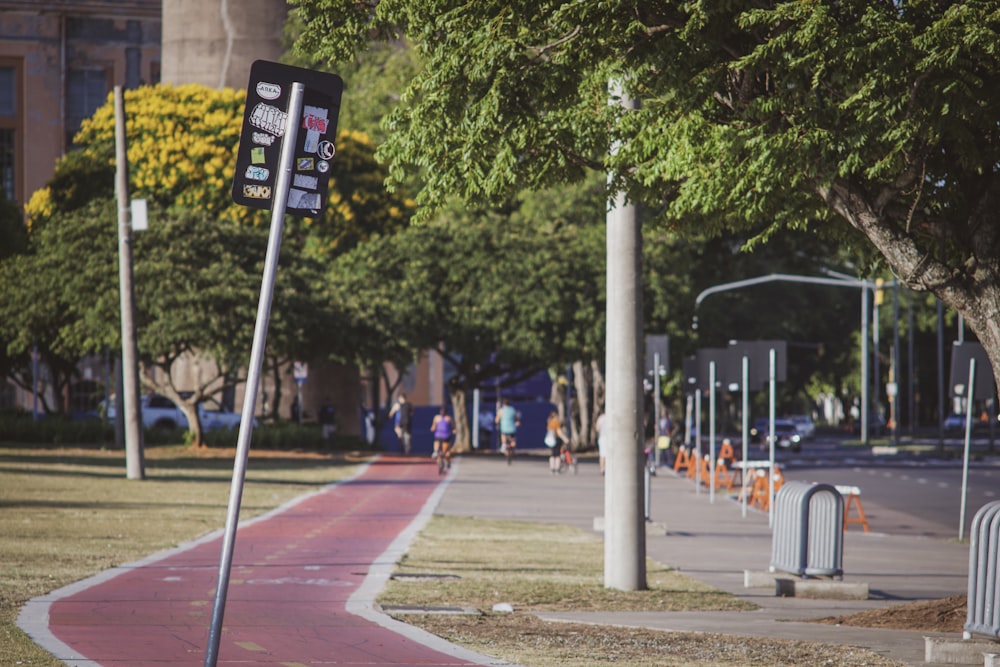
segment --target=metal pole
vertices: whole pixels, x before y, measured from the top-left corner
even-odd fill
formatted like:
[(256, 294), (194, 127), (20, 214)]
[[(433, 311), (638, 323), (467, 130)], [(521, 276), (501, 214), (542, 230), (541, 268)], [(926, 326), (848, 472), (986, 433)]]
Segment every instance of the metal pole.
[(880, 404), (881, 382), (880, 359), (879, 351), (880, 349), (880, 336), (879, 305), (877, 297), (873, 303), (872, 332), (873, 366), (873, 393), (872, 408), (874, 411), (874, 418), (875, 424), (880, 424), (881, 408)]
[(910, 292), (908, 300), (908, 323), (907, 334), (908, 338), (907, 342), (908, 346), (908, 372), (907, 376), (908, 392), (908, 410), (909, 432), (912, 437), (916, 435), (916, 407), (915, 394), (917, 385), (915, 353), (915, 345), (913, 303), (913, 296)]
[(867, 281), (864, 281), (862, 287), (861, 311), (861, 381), (860, 385), (861, 401), (860, 417), (861, 421), (860, 428), (861, 441), (863, 445), (867, 445), (869, 440), (868, 422), (869, 396), (868, 392), (870, 382), (868, 373), (869, 365), (869, 309), (868, 298), (869, 294)]
[[(625, 193), (618, 190), (609, 206), (606, 235), (607, 250), (606, 425), (608, 432), (605, 484), (604, 581), (605, 588), (624, 590), (641, 590), (646, 588), (645, 524), (642, 509), (641, 485), (643, 444), (642, 329), (642, 236), (636, 206), (628, 202)], [(612, 81), (611, 97), (619, 97), (625, 113), (636, 107), (620, 83)], [(617, 153), (617, 146), (611, 146), (612, 153)]]
[(130, 209), (128, 188), (127, 145), (123, 91), (120, 86), (114, 86), (116, 165), (116, 194), (118, 213), (119, 259), (123, 380), (123, 404), (127, 478), (140, 480), (145, 477), (137, 344), (134, 316), (135, 304), (133, 277)]
[(769, 526), (773, 526), (774, 505), (775, 443), (776, 383), (776, 350), (772, 348), (769, 352), (769, 428), (770, 433), (768, 490), (769, 496), (769, 505), (768, 512)]
[(480, 430), (480, 402), (481, 398), (480, 394), (480, 390), (478, 387), (473, 390), (473, 418), (472, 445), (474, 450), (478, 450), (480, 446), (479, 432)]
[(659, 376), (660, 361), (659, 352), (654, 352), (653, 358), (654, 364), (654, 417), (655, 421), (653, 446), (654, 448), (654, 460), (655, 468), (658, 469), (660, 465), (660, 449), (658, 445), (660, 434), (661, 406), (660, 395), (660, 374)]
[(937, 303), (937, 362), (938, 396), (938, 449), (943, 452), (944, 446), (945, 389), (944, 368), (944, 349), (943, 338), (944, 334), (943, 313), (943, 302), (938, 298)]
[(748, 470), (746, 466), (748, 461), (749, 439), (749, 357), (744, 355), (742, 360), (742, 459), (744, 467), (741, 475), (742, 491), (742, 516), (747, 517), (747, 494), (746, 494)]
[(293, 163), (298, 126), (301, 120), (304, 91), (304, 84), (295, 82), (291, 86), (289, 101), (279, 162), (265, 263), (240, 424), (228, 510), (208, 645), (204, 663), (205, 667), (215, 667), (217, 663), (242, 494), (253, 427), (254, 412), (260, 379), (283, 229), (283, 224)]
[(715, 453), (716, 449), (715, 444), (716, 390), (715, 386), (716, 382), (716, 365), (714, 360), (709, 362), (709, 381), (710, 385), (709, 404), (709, 473), (710, 503), (714, 503), (715, 497)]
[(701, 486), (700, 473), (702, 462), (701, 431), (702, 420), (701, 417), (701, 390), (699, 387), (694, 400), (695, 405), (693, 425), (694, 424), (693, 434), (695, 442), (694, 448), (697, 464), (694, 479), (696, 487), (696, 495), (700, 495)]
[(899, 446), (899, 428), (900, 413), (899, 409), (900, 399), (899, 399), (902, 386), (900, 368), (900, 352), (899, 315), (899, 302), (900, 292), (899, 281), (894, 281), (893, 288), (894, 295), (893, 306), (893, 343), (892, 364), (895, 387), (895, 391), (892, 397), (893, 425), (892, 433), (893, 444)]
[(975, 365), (975, 357), (969, 359), (969, 377), (967, 393), (966, 419), (961, 498), (959, 537), (960, 542), (964, 540), (964, 529), (967, 501), (968, 479), (968, 472), (971, 444), (972, 416), (974, 397)]

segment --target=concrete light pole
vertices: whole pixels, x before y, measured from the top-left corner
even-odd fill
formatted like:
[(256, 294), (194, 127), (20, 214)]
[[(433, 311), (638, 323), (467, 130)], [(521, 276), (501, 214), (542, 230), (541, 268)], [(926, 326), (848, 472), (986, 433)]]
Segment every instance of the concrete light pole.
[[(641, 258), (642, 242), (636, 207), (626, 201), (625, 192), (614, 194), (607, 216), (607, 271), (606, 406), (604, 426), (607, 431), (608, 447), (605, 481), (604, 532), (604, 583), (606, 588), (625, 590), (641, 590), (646, 588), (645, 550), (645, 527), (643, 507), (642, 450), (643, 431), (642, 424), (642, 299)], [(611, 96), (627, 109), (635, 108), (635, 104), (615, 81), (611, 83)]]
[(128, 186), (127, 148), (123, 89), (119, 86), (114, 86), (116, 157), (116, 193), (118, 212), (120, 295), (123, 381), (122, 385), (124, 426), (127, 478), (140, 480), (145, 478), (137, 347), (136, 339), (131, 234), (130, 209)]

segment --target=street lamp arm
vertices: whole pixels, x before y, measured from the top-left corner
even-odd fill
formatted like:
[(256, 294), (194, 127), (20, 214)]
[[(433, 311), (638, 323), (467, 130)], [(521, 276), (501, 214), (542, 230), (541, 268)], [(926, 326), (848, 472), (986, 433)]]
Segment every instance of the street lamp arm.
[(868, 285), (867, 281), (845, 278), (830, 278), (784, 274), (769, 274), (769, 275), (716, 285), (703, 290), (696, 298), (695, 305), (696, 310), (704, 299), (713, 294), (771, 282), (790, 282), (848, 287), (860, 287)]

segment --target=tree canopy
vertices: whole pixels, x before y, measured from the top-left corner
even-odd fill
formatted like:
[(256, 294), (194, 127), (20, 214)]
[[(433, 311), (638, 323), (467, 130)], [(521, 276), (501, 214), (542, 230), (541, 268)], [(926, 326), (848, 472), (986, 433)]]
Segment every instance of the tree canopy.
[[(266, 224), (270, 213), (237, 205), (229, 198), (245, 100), (245, 91), (217, 90), (194, 84), (175, 86), (163, 84), (124, 92), (128, 149), (130, 194), (166, 210), (198, 210), (213, 218), (258, 225)], [(324, 215), (314, 220), (293, 219), (288, 232), (308, 239), (307, 250), (323, 256), (348, 250), (373, 233), (389, 232), (401, 227), (409, 217), (410, 202), (401, 193), (390, 194), (385, 191), (386, 170), (374, 160), (375, 147), (366, 134), (356, 131), (340, 131), (337, 138), (337, 157), (331, 162), (330, 194)], [(114, 195), (114, 106), (110, 100), (85, 121), (74, 141), (77, 148), (58, 161), (52, 182), (34, 194), (25, 209), (33, 224), (43, 224), (46, 218), (78, 207), (95, 198)]]
[[(427, 181), (417, 196), (424, 217), (454, 194), (471, 201), (500, 201), (522, 189), (581, 179), (588, 168), (616, 174), (611, 187), (655, 208), (663, 224), (686, 233), (737, 230), (765, 239), (780, 228), (809, 228), (834, 242), (871, 243), (900, 280), (913, 289), (931, 291), (962, 314), (987, 349), (996, 370), (1000, 362), (1000, 226), (995, 219), (1000, 188), (1000, 128), (994, 118), (1000, 95), (1000, 7), (995, 1), (891, 3), (878, 0), (742, 3), (689, 3), (642, 0), (596, 3), (549, 0), (538, 2), (363, 2), (359, 0), (296, 0), (304, 31), (296, 47), (336, 61), (348, 61), (371, 41), (406, 39), (419, 51), (423, 65), (386, 123), (387, 138), (378, 153), (390, 166), (390, 182), (402, 183), (413, 169), (426, 169)], [(613, 103), (619, 89), (640, 104), (627, 110)]]

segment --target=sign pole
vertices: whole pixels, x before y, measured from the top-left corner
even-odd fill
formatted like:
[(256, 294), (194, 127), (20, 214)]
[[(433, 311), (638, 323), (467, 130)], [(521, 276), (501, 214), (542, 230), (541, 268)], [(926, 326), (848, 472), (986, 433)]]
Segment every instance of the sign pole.
[(254, 414), (264, 354), (285, 215), (296, 147), (298, 126), (301, 121), (305, 86), (297, 82), (291, 84), (272, 210), (270, 231), (244, 398), (226, 523), (211, 625), (204, 667), (215, 667), (217, 663), (241, 500), (253, 427)]

